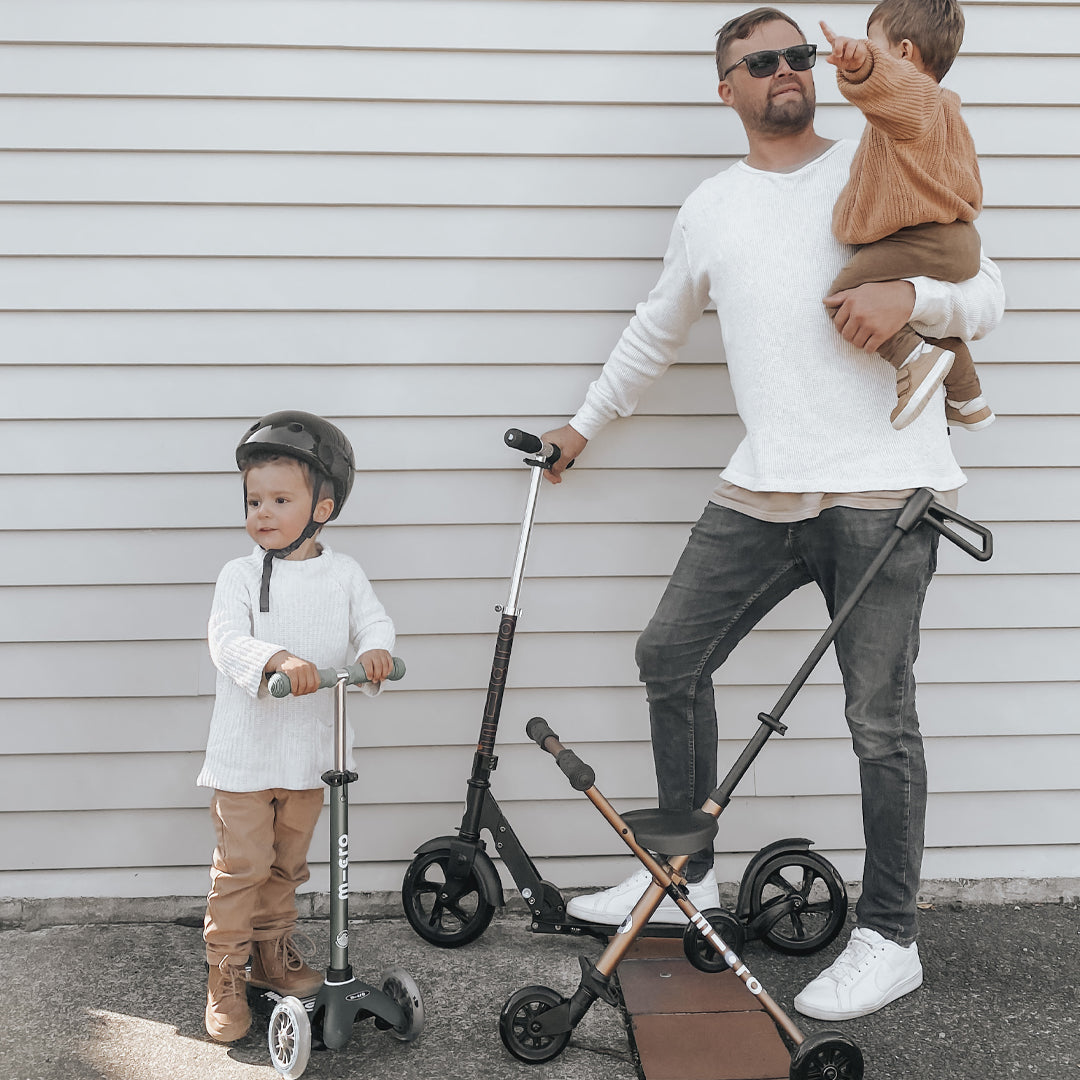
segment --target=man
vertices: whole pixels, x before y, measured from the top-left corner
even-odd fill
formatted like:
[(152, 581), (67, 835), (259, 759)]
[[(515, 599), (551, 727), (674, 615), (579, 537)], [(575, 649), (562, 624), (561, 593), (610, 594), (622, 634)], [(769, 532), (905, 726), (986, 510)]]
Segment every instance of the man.
[[(780, 599), (811, 581), (821, 589), (831, 612), (837, 610), (891, 531), (907, 495), (925, 485), (949, 501), (965, 480), (953, 457), (940, 399), (900, 432), (887, 420), (895, 393), (895, 371), (871, 353), (909, 320), (929, 336), (979, 337), (1002, 317), (1003, 294), (997, 269), (984, 257), (979, 276), (957, 286), (925, 279), (872, 283), (825, 299), (825, 291), (851, 252), (831, 235), (832, 206), (848, 178), (855, 142), (828, 140), (814, 132), (813, 50), (793, 20), (773, 8), (759, 8), (727, 23), (718, 34), (719, 97), (741, 117), (750, 147), (745, 159), (699, 186), (679, 211), (658, 283), (640, 306), (571, 423), (543, 437), (561, 448), (563, 464), (576, 458), (609, 420), (632, 413), (642, 390), (664, 372), (710, 301), (717, 306), (736, 405), (746, 431), (689, 539), (658, 608), (637, 644), (637, 662), (648, 696), (660, 807), (698, 809), (716, 786), (717, 724), (711, 677), (738, 642)], [(937, 533), (919, 528), (904, 538), (834, 642), (846, 692), (846, 715), (860, 767), (866, 857), (855, 930), (840, 957), (794, 999), (797, 1010), (834, 1021), (868, 1014), (918, 987), (923, 979), (916, 940), (916, 899), (922, 856), (927, 781), (912, 678), (923, 598), (935, 566)], [(577, 918), (617, 924), (640, 895), (649, 876), (641, 870), (619, 886), (572, 900), (568, 910)], [(698, 852), (686, 867), (691, 899), (701, 908), (719, 904), (711, 851)], [(670, 922), (683, 918), (669, 899), (657, 914)], [(562, 463), (549, 478), (560, 483)]]

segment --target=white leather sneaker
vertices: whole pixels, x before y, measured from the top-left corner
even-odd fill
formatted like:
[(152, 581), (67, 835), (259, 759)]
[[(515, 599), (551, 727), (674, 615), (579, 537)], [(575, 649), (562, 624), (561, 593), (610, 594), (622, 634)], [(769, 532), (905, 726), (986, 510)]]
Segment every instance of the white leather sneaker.
[(916, 943), (904, 947), (886, 939), (872, 929), (858, 927), (852, 933), (848, 944), (831, 966), (806, 986), (794, 999), (794, 1006), (803, 1015), (822, 1020), (847, 1020), (870, 1014), (919, 987), (924, 979)]
[[(611, 925), (620, 925), (641, 897), (652, 880), (652, 876), (646, 868), (642, 867), (622, 882), (605, 890), (572, 898), (567, 905), (567, 914), (573, 919)], [(719, 893), (714, 871), (710, 869), (700, 882), (688, 884), (688, 895), (691, 902), (700, 910), (719, 907)], [(649, 922), (668, 925), (683, 925), (689, 921), (670, 897), (665, 897)]]

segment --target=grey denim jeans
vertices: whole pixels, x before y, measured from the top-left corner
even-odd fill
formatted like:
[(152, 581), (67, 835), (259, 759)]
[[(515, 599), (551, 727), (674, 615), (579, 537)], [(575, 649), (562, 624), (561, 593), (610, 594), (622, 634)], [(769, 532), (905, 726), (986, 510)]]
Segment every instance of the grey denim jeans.
[[(717, 719), (712, 676), (743, 637), (783, 598), (811, 581), (820, 587), (831, 615), (839, 609), (895, 526), (900, 510), (825, 509), (817, 518), (791, 523), (766, 523), (710, 502), (698, 520), (655, 613), (637, 643), (637, 661), (649, 702), (653, 751), (660, 808), (685, 810), (699, 808), (717, 786)], [(922, 859), (927, 784), (923, 745), (916, 712), (913, 667), (919, 648), (919, 622), (926, 589), (935, 570), (938, 533), (920, 526), (902, 539), (840, 631), (834, 646), (844, 682), (847, 720), (860, 766), (865, 854), (862, 888), (856, 911), (857, 922), (904, 946), (917, 934), (917, 894)], [(687, 870), (692, 880), (712, 864), (712, 851), (696, 853)], [(776, 683), (786, 682), (795, 672), (776, 672)]]

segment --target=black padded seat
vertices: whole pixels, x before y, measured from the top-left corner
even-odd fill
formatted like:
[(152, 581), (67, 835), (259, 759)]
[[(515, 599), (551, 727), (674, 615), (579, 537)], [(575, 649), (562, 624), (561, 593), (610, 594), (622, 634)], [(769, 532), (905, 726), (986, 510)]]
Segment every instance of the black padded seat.
[(631, 828), (638, 843), (649, 850), (671, 856), (694, 853), (705, 848), (711, 847), (718, 829), (718, 819), (701, 810), (683, 811), (652, 809), (643, 809), (629, 812), (621, 816)]

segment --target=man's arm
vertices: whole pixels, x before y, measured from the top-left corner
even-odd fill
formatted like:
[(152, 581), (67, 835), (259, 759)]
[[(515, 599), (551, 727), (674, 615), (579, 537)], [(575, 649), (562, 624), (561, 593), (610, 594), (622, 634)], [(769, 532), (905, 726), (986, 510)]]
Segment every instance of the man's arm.
[(564, 470), (584, 449), (588, 441), (614, 418), (632, 415), (642, 392), (666, 371), (673, 362), (691, 327), (701, 316), (709, 302), (708, 283), (704, 274), (692, 268), (681, 221), (677, 219), (673, 228), (660, 277), (646, 300), (640, 304), (596, 380), (589, 385), (584, 402), (566, 426), (544, 434), (543, 439), (560, 447), (562, 458), (545, 476), (557, 484)]
[(1004, 311), (1005, 295), (998, 266), (983, 255), (979, 272), (975, 277), (957, 284), (922, 277), (905, 280), (869, 283), (824, 298), (826, 306), (834, 310), (833, 323), (845, 339), (867, 352), (874, 352), (909, 321), (920, 334), (933, 338), (955, 336), (967, 341), (980, 338), (997, 326)]

